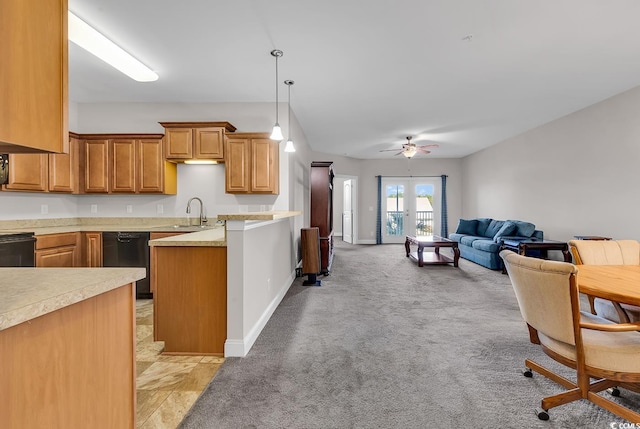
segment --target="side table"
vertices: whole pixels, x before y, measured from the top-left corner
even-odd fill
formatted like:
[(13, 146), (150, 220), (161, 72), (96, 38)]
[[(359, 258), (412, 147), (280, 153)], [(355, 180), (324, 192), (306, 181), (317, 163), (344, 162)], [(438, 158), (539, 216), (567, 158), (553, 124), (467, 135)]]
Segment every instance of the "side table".
[[(518, 253), (521, 255), (526, 256), (528, 252), (536, 250), (540, 252), (540, 258), (547, 259), (549, 249), (550, 250), (557, 250), (562, 252), (564, 258), (564, 262), (572, 262), (572, 258), (568, 247), (568, 243), (566, 242), (551, 240), (524, 240), (520, 241), (514, 240), (503, 240), (500, 250), (507, 249)], [(502, 274), (507, 273), (503, 263)]]

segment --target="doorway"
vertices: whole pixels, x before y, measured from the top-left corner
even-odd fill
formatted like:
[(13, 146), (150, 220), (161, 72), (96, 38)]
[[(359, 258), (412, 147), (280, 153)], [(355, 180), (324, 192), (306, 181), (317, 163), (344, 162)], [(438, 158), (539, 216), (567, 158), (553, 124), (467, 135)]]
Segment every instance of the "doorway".
[(336, 174), (334, 178), (334, 219), (340, 224), (334, 224), (335, 236), (342, 236), (342, 241), (352, 244), (356, 244), (358, 240), (357, 227), (357, 219), (358, 215), (357, 210), (357, 176), (352, 176)]
[(440, 204), (439, 199), (439, 183), (432, 178), (425, 177), (397, 178), (390, 177), (382, 179), (382, 243), (404, 243), (406, 235), (427, 236), (436, 234), (439, 222), (437, 222)]

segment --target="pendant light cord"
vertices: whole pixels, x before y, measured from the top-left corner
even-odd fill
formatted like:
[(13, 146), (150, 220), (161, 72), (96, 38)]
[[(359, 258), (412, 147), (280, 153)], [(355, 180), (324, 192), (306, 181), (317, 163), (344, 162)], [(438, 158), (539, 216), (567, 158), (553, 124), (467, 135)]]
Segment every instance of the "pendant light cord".
[(278, 103), (279, 105), (278, 83), (279, 79), (278, 74), (278, 58), (282, 56), (283, 52), (280, 50), (271, 50), (271, 55), (275, 57), (275, 84), (276, 106), (276, 124), (278, 124), (279, 120), (279, 108)]

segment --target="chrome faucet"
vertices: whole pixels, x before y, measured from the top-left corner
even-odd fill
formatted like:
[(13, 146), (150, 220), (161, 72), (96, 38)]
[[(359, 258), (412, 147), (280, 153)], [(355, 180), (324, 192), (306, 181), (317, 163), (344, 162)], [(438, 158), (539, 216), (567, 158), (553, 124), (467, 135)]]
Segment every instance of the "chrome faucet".
[(204, 209), (203, 204), (201, 199), (197, 197), (193, 197), (188, 200), (186, 211), (187, 215), (191, 213), (191, 209), (190, 205), (193, 200), (197, 200), (200, 204), (199, 225), (199, 226), (203, 226), (203, 224), (207, 222), (207, 219), (205, 214), (204, 213)]

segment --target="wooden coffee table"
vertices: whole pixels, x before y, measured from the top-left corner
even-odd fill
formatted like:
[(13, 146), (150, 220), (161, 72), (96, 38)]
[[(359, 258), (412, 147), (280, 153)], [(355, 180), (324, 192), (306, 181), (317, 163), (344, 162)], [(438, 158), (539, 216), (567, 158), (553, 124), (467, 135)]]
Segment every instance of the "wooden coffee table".
[[(442, 265), (452, 263), (454, 267), (458, 267), (458, 262), (460, 255), (457, 242), (438, 236), (411, 236), (407, 235), (405, 243), (406, 256), (410, 257), (418, 262), (418, 266), (422, 267), (425, 264), (440, 264)], [(452, 249), (454, 254), (453, 258), (440, 254), (440, 247), (448, 247)], [(427, 252), (426, 257), (423, 251), (425, 247), (433, 247), (435, 252)], [(417, 252), (410, 252), (410, 244), (418, 245)]]

